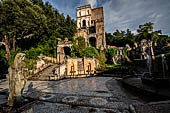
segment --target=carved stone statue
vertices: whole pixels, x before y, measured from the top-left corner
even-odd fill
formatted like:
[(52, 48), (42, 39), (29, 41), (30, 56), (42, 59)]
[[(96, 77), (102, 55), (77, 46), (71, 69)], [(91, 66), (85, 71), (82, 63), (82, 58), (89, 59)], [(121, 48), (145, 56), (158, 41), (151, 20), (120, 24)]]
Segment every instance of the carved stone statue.
[(9, 106), (13, 106), (14, 104), (15, 103), (20, 102), (22, 98), (21, 96), (25, 85), (26, 83), (26, 65), (23, 61), (25, 57), (25, 54), (23, 53), (19, 53), (15, 56), (14, 63), (14, 64), (9, 67), (8, 71), (8, 75), (7, 77), (9, 85), (9, 91), (8, 104)]

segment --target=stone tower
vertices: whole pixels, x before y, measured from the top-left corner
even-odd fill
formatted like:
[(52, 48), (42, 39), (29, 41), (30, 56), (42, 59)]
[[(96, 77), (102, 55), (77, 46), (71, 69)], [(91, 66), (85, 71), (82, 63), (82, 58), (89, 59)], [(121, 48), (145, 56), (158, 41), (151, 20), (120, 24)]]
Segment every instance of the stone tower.
[(106, 48), (106, 44), (105, 31), (104, 20), (103, 7), (92, 9), (90, 5), (87, 5), (79, 7), (77, 9), (77, 31), (78, 31), (76, 35), (76, 37), (80, 37), (80, 36), (85, 38), (85, 42), (90, 44), (90, 45), (99, 49), (102, 50)]

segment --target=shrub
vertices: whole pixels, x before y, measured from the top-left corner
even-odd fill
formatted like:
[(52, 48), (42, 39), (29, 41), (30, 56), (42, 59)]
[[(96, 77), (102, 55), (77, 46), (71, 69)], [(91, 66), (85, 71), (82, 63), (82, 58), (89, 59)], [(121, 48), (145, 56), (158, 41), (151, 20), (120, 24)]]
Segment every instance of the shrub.
[(13, 64), (16, 54), (22, 52), (21, 49), (17, 48), (15, 52), (13, 51), (11, 51), (11, 56), (8, 60), (9, 65)]
[(42, 49), (40, 48), (33, 48), (33, 46), (30, 50), (26, 50), (25, 53), (26, 53), (26, 57), (29, 59), (37, 59), (37, 56), (41, 55), (39, 54), (42, 53)]
[(76, 57), (75, 56), (83, 58), (84, 57), (90, 58), (95, 57), (99, 56), (98, 55), (98, 50), (96, 48), (92, 47), (84, 47), (86, 46), (84, 38), (80, 37), (75, 40), (73, 40), (73, 48), (71, 54), (72, 57)]
[(107, 60), (104, 52), (100, 52), (97, 58), (99, 61), (100, 65), (105, 65), (105, 63)]
[(26, 67), (30, 70), (36, 68), (34, 66), (36, 62), (34, 61), (36, 60), (25, 58), (24, 62), (26, 63)]
[(83, 53), (83, 57), (91, 58), (94, 57), (96, 58), (98, 55), (98, 50), (96, 48), (92, 47), (88, 47), (84, 49)]
[(114, 63), (112, 61), (113, 56), (117, 55), (116, 54), (116, 49), (114, 48), (109, 48), (111, 49), (107, 49), (106, 52), (107, 63), (110, 64)]

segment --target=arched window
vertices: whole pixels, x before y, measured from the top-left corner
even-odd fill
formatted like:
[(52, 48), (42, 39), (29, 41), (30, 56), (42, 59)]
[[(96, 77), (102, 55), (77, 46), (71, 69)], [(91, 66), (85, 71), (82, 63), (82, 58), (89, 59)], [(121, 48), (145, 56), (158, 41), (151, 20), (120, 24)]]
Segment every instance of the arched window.
[(71, 54), (71, 49), (68, 47), (64, 47), (64, 51), (65, 55), (70, 56)]
[(79, 22), (79, 26), (81, 27), (81, 22)]
[(83, 20), (83, 27), (86, 27), (86, 20)]
[(81, 16), (81, 12), (79, 12), (79, 16)]
[(89, 16), (89, 9), (87, 12)]
[(92, 47), (96, 47), (96, 38), (94, 37), (90, 37), (89, 40), (89, 42)]
[(88, 20), (88, 26), (90, 26), (90, 22)]

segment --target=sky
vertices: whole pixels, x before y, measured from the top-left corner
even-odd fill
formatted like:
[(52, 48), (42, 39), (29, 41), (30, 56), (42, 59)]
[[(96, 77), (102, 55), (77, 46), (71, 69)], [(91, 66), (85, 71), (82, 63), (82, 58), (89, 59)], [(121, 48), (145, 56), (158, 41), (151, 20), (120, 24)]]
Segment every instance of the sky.
[(139, 25), (142, 25), (146, 23), (146, 22), (150, 22), (154, 23), (154, 30), (160, 30), (160, 28), (163, 32), (163, 34), (167, 34), (170, 35), (170, 0), (43, 0), (44, 2), (48, 1), (52, 4), (54, 8), (58, 9), (60, 13), (64, 13), (65, 16), (69, 14), (72, 18), (76, 19), (76, 8), (80, 6), (90, 4), (94, 8), (103, 6), (104, 10), (104, 15), (106, 32), (114, 33), (117, 29), (122, 30), (130, 29), (133, 33), (137, 34), (136, 30), (138, 29)]

